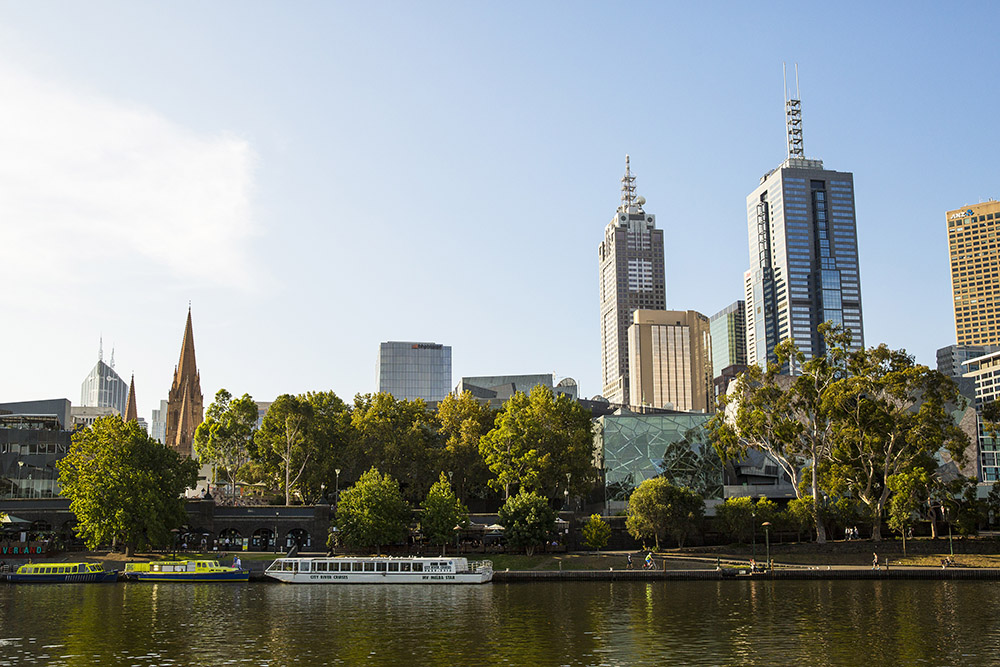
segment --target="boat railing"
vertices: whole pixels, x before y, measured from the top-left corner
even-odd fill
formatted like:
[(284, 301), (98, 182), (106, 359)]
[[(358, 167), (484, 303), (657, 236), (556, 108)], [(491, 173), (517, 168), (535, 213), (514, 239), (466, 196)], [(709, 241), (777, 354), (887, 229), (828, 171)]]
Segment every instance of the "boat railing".
[(493, 569), (492, 561), (488, 560), (482, 560), (480, 561), (470, 561), (468, 565), (469, 571), (474, 572), (480, 572)]

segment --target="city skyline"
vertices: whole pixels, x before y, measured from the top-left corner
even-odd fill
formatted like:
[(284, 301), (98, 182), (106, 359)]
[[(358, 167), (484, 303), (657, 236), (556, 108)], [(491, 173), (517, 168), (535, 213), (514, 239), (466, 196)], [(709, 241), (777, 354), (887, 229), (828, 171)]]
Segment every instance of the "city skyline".
[[(135, 377), (140, 414), (148, 416), (170, 389), (178, 324), (190, 299), (198, 327), (200, 369), (206, 402), (222, 387), (267, 401), (279, 394), (332, 389), (344, 398), (374, 390), (374, 354), (384, 340), (434, 340), (453, 347), (454, 377), (547, 372), (575, 378), (585, 398), (602, 392), (600, 326), (595, 295), (594, 250), (618, 198), (622, 161), (627, 153), (664, 240), (668, 308), (714, 313), (741, 298), (747, 264), (746, 193), (786, 155), (781, 65), (799, 62), (806, 153), (854, 176), (866, 344), (905, 348), (933, 368), (937, 349), (956, 342), (945, 213), (1000, 195), (997, 169), (987, 148), (999, 139), (992, 112), (998, 93), (984, 86), (1000, 63), (990, 31), (998, 11), (988, 3), (900, 12), (894, 5), (834, 13), (811, 7), (678, 6), (488, 6), (395, 4), (361, 8), (301, 2), (293, 13), (277, 5), (164, 6), (98, 1), (52, 13), (43, 5), (8, 5), (0, 22), (0, 78), (10, 95), (0, 114), (0, 201), (4, 201), (3, 308), (8, 321), (0, 340), (11, 361), (0, 383), (0, 402), (75, 396), (101, 338), (116, 349), (117, 371)], [(613, 35), (628, 35), (624, 56)]]

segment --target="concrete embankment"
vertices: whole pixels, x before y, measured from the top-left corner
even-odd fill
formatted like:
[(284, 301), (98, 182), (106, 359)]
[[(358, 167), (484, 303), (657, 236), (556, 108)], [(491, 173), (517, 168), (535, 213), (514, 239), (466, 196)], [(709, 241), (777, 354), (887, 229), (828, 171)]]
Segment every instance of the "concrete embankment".
[(730, 569), (716, 570), (575, 570), (499, 571), (494, 574), (494, 583), (513, 583), (547, 581), (683, 581), (728, 580), (732, 581), (803, 580), (1000, 580), (1000, 569), (960, 568), (921, 568), (900, 566), (888, 569), (844, 568), (783, 568), (768, 572), (749, 573), (744, 571)]

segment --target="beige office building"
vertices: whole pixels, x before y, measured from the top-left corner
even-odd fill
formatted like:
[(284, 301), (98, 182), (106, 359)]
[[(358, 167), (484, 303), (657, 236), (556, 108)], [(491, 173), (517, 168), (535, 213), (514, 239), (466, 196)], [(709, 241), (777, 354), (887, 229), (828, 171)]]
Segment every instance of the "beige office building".
[(993, 200), (983, 203), (964, 207), (947, 213), (948, 234), (957, 340), (958, 345), (990, 345), (1000, 343), (1000, 332), (998, 328), (998, 309), (1000, 305), (1000, 216), (1000, 202)]
[(712, 354), (709, 317), (695, 311), (636, 310), (633, 314), (633, 321), (628, 330), (629, 373), (631, 386), (630, 405), (636, 407), (672, 408), (679, 411), (710, 412), (714, 409)]

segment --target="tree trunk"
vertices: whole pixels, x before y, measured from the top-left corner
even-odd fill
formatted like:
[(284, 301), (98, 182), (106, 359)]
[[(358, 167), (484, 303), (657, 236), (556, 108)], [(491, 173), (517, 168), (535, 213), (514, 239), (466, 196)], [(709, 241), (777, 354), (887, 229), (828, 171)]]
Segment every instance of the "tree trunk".
[(934, 507), (930, 507), (929, 517), (931, 533), (931, 539), (937, 539), (938, 537), (936, 523), (936, 512)]
[(817, 466), (816, 457), (814, 456), (811, 464), (812, 472), (811, 479), (812, 491), (812, 495), (814, 503), (814, 510), (816, 525), (816, 540), (817, 544), (826, 544), (826, 532), (822, 520), (820, 509), (820, 497), (817, 476)]

